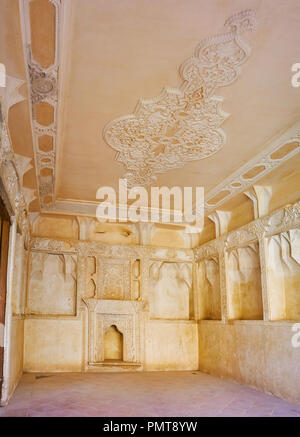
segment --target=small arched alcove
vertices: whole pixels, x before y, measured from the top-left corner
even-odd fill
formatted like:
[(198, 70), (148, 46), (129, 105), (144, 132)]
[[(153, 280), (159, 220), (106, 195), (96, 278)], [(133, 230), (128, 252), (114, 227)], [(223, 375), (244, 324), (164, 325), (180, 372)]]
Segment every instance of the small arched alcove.
[(115, 325), (112, 325), (106, 332), (104, 338), (104, 360), (123, 361), (123, 334), (119, 331)]

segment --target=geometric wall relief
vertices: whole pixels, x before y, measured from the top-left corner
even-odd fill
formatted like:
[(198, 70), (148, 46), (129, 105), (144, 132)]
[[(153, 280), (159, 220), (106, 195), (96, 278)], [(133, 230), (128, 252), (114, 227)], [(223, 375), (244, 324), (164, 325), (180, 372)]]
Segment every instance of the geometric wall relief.
[[(30, 93), (31, 120), (34, 146), (35, 163), (40, 204), (43, 209), (48, 209), (54, 200), (54, 187), (56, 152), (57, 115), (60, 61), (59, 45), (59, 39), (62, 29), (62, 9), (63, 3), (59, 0), (20, 0), (20, 13), (25, 62)], [(43, 26), (39, 20), (39, 16), (43, 16)]]
[(156, 180), (158, 174), (182, 167), (189, 162), (206, 158), (219, 151), (224, 145), (226, 141), (226, 136), (221, 126), (229, 114), (224, 113), (220, 107), (223, 99), (214, 93), (218, 88), (232, 84), (238, 77), (241, 72), (241, 66), (248, 58), (250, 54), (250, 48), (240, 36), (245, 32), (255, 30), (256, 20), (255, 10), (246, 10), (231, 17), (224, 23), (228, 32), (204, 40), (197, 46), (194, 55), (186, 60), (181, 66), (180, 73), (182, 81), (180, 88), (175, 89), (165, 88), (159, 96), (149, 100), (140, 100), (133, 114), (127, 115), (111, 121), (104, 129), (103, 136), (108, 145), (117, 151), (116, 160), (124, 164), (128, 172), (123, 176), (127, 178), (129, 186), (140, 185), (147, 186)]
[(300, 321), (300, 229), (292, 229), (292, 230), (275, 235), (267, 239), (267, 269), (269, 296), (269, 320), (283, 320)]
[(197, 263), (197, 293), (199, 297), (199, 318), (202, 319), (221, 320), (221, 292), (220, 287), (219, 266), (219, 262), (218, 257), (213, 257), (211, 258), (205, 259)]
[(63, 254), (51, 254), (43, 252), (31, 252), (29, 262), (29, 271), (27, 301), (27, 314), (60, 315), (76, 315), (77, 275), (77, 260), (75, 255)]
[(139, 300), (141, 297), (141, 261), (140, 259), (136, 259), (131, 261), (131, 298), (134, 300)]
[(109, 258), (93, 256), (88, 256), (86, 259), (86, 285), (84, 297), (89, 299), (93, 298), (97, 299), (114, 300), (139, 300), (141, 295), (141, 272), (140, 259), (135, 259)]
[(126, 259), (114, 259), (112, 258), (108, 259), (102, 258), (98, 260), (98, 298), (101, 299), (126, 300), (131, 300), (130, 279), (130, 260)]
[(97, 261), (96, 257), (92, 256), (90, 256), (86, 258), (86, 286), (85, 297), (88, 298), (92, 298), (96, 297), (97, 288), (97, 284), (96, 273), (97, 269), (96, 264), (97, 266)]
[(149, 282), (149, 301), (150, 317), (153, 319), (170, 319), (187, 320), (193, 317), (193, 302), (192, 279), (192, 264), (188, 263), (183, 263), (159, 261), (153, 261), (150, 267), (149, 272), (150, 279)]
[(24, 314), (25, 310), (26, 289), (27, 281), (27, 274), (28, 252), (24, 246), (24, 239), (18, 232), (16, 235), (15, 253), (14, 268), (14, 273), (12, 295), (12, 315), (19, 315)]
[(241, 247), (228, 251), (227, 266), (227, 278), (228, 300), (228, 319), (260, 320), (263, 319), (262, 292), (260, 263), (258, 242), (253, 242), (244, 247)]

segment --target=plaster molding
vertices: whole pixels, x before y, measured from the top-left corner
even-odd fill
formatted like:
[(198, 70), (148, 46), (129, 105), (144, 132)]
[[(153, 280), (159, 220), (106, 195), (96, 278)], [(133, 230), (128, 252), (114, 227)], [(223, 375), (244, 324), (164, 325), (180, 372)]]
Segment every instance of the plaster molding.
[(242, 227), (225, 234), (194, 249), (193, 250), (195, 261), (211, 257), (221, 253), (225, 249), (230, 249), (244, 246), (256, 240), (260, 241), (266, 237), (278, 234), (295, 228), (299, 228), (300, 224), (300, 200), (292, 205), (288, 205), (268, 215), (255, 220)]
[(192, 262), (194, 257), (192, 249), (181, 249), (136, 245), (132, 245), (128, 246), (124, 245), (113, 245), (95, 241), (87, 241), (64, 239), (65, 240), (37, 237), (31, 237), (29, 247), (30, 250), (35, 251), (42, 251), (54, 253), (76, 253), (80, 256), (85, 257), (101, 256), (107, 258), (120, 258), (127, 259), (132, 258), (137, 259), (146, 258), (159, 260), (184, 261)]
[(252, 200), (253, 204), (254, 211), (254, 215), (255, 219), (267, 215), (269, 212), (269, 205), (271, 200), (272, 194), (272, 187), (270, 186), (253, 185), (250, 189), (243, 193)]
[[(206, 214), (220, 207), (225, 202), (235, 195), (248, 190), (253, 185), (258, 185), (260, 184), (255, 184), (258, 180), (283, 163), (300, 152), (300, 122), (297, 123), (280, 136), (272, 141), (263, 151), (259, 153), (224, 180), (224, 181), (208, 192), (205, 197), (205, 208)], [(295, 144), (295, 148), (280, 157), (274, 157), (279, 150), (287, 144)], [(261, 171), (249, 177), (244, 177), (252, 170), (258, 169), (261, 167)], [(226, 193), (221, 200), (214, 202), (214, 198), (222, 192)], [(260, 213), (263, 214), (267, 211), (268, 207), (260, 205)]]
[[(3, 106), (3, 111), (0, 107), (2, 121), (0, 133), (0, 176), (2, 183), (4, 192), (3, 195), (3, 200), (8, 202), (7, 208), (11, 215), (16, 216), (17, 225), (24, 236), (26, 245), (28, 243), (30, 234), (30, 225), (28, 217), (28, 206), (32, 198), (32, 191), (30, 194), (22, 186), (23, 174), (30, 169), (28, 162), (28, 158), (22, 157), (20, 159), (20, 155), (15, 156), (13, 150), (7, 122), (6, 114), (8, 114), (8, 110), (5, 110), (11, 106), (8, 103), (8, 107)], [(20, 166), (20, 161), (24, 163), (26, 162), (26, 167)], [(18, 86), (18, 82), (16, 82), (17, 88)]]
[[(223, 203), (235, 195), (243, 192), (247, 195), (251, 192), (252, 199), (258, 195), (250, 187), (255, 186), (257, 192), (262, 190), (256, 188), (263, 186), (258, 183), (259, 179), (278, 167), (286, 161), (300, 152), (300, 122), (298, 122), (279, 137), (271, 142), (266, 148), (228, 177), (220, 184), (205, 194), (205, 216), (211, 215), (215, 210), (220, 208)], [(87, 201), (65, 200), (58, 200), (48, 205), (44, 205), (44, 210), (50, 213), (78, 214), (95, 216), (98, 203)], [(272, 155), (288, 144), (294, 144), (295, 148), (280, 158), (271, 158)], [(268, 211), (268, 206), (270, 193), (265, 192), (265, 198), (264, 202), (260, 192), (260, 214), (263, 215)], [(251, 170), (262, 165), (265, 167), (262, 172), (248, 179), (242, 177)], [(215, 203), (208, 202), (223, 191), (228, 191), (228, 194), (222, 199)], [(257, 204), (256, 209), (255, 218), (257, 218), (259, 213), (259, 208)], [(148, 208), (148, 214), (151, 214), (151, 208)]]
[(226, 33), (205, 39), (197, 47), (193, 56), (187, 59), (180, 67), (180, 73), (182, 81), (181, 87), (176, 89), (164, 88), (160, 95), (149, 100), (141, 99), (138, 104), (133, 114), (120, 117), (110, 122), (104, 129), (103, 136), (108, 145), (117, 151), (116, 160), (124, 164), (128, 171), (124, 176), (128, 181), (129, 188), (136, 185), (148, 186), (157, 179), (157, 175), (173, 169), (182, 168), (186, 163), (206, 158), (219, 151), (224, 145), (227, 137), (221, 127), (225, 120), (229, 115), (220, 108), (223, 98), (216, 96), (215, 92), (218, 88), (232, 84), (238, 77), (241, 72), (241, 66), (248, 58), (250, 54), (250, 47), (241, 39), (240, 35), (245, 32), (254, 30), (256, 23), (256, 15), (254, 10), (246, 10), (229, 18), (225, 23)]
[(230, 211), (226, 211), (216, 210), (215, 212), (208, 216), (208, 218), (214, 222), (215, 226), (216, 236), (217, 238), (224, 234), (228, 231), (228, 227), (232, 214)]
[[(60, 60), (60, 47), (59, 40), (61, 33), (62, 21), (62, 13), (63, 3), (59, 0), (48, 0), (55, 8), (55, 58), (54, 63), (47, 68), (43, 68), (34, 58), (31, 49), (31, 35), (30, 26), (29, 5), (32, 0), (19, 0), (24, 55), (30, 94), (31, 119), (32, 133), (34, 146), (35, 166), (37, 179), (39, 200), (42, 210), (54, 201), (54, 189), (56, 166), (56, 147), (57, 125), (57, 118)], [(42, 102), (50, 105), (53, 109), (53, 122), (48, 126), (44, 126), (38, 123), (35, 116), (35, 106)], [(46, 152), (39, 149), (39, 137), (45, 135), (52, 137), (52, 150)], [(52, 175), (46, 177), (41, 175), (42, 168), (48, 168), (52, 170)]]

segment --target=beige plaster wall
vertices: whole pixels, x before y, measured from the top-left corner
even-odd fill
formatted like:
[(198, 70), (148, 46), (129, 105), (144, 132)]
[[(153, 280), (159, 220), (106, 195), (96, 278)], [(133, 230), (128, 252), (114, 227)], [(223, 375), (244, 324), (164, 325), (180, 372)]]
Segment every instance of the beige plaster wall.
[(27, 252), (24, 247), (24, 239), (19, 233), (15, 232), (15, 224), (11, 227), (10, 234), (10, 239), (7, 292), (6, 307), (6, 322), (5, 327), (6, 333), (5, 340), (5, 364), (2, 397), (1, 403), (5, 405), (12, 395), (23, 373), (23, 356), (24, 334), (24, 305), (26, 289)]
[(75, 315), (76, 311), (76, 277), (77, 261), (76, 256), (67, 254), (55, 254), (31, 252), (29, 259), (28, 286), (27, 299), (27, 314)]
[(24, 330), (24, 372), (80, 372), (82, 369), (82, 321), (73, 319), (67, 320), (53, 319), (26, 319)]
[(299, 321), (300, 319), (300, 229), (294, 229), (271, 237), (267, 241), (267, 273), (270, 292), (269, 293), (269, 316), (270, 320), (292, 320)]
[(169, 321), (153, 320), (147, 322), (146, 331), (145, 364), (144, 370), (195, 370), (198, 368), (197, 343), (197, 323), (192, 321)]
[(8, 386), (8, 397), (10, 397), (17, 385), (22, 375), (23, 371), (23, 351), (24, 329), (24, 321), (22, 317), (14, 316), (11, 321), (11, 336), (9, 354), (9, 373)]
[(261, 275), (258, 244), (259, 243), (255, 242), (243, 247), (239, 247), (228, 252), (228, 279), (227, 283), (228, 305), (228, 315), (229, 319), (235, 319), (258, 320), (263, 319), (262, 294), (261, 285)]
[(154, 261), (151, 266), (149, 273), (150, 279), (149, 284), (150, 294), (149, 292), (150, 318), (167, 319), (173, 319), (177, 320), (184, 319), (189, 320), (191, 311), (190, 302), (193, 300), (191, 295), (192, 283), (192, 264)]
[(252, 386), (280, 397), (296, 402), (300, 402), (300, 348), (293, 348), (291, 341), (293, 335), (292, 324), (285, 322), (262, 322), (256, 321), (244, 322), (235, 322), (226, 325), (216, 321), (201, 321), (198, 328), (199, 338), (199, 370), (221, 377), (226, 377), (247, 385)]
[[(54, 319), (26, 319), (24, 333), (24, 372), (77, 372), (82, 371), (84, 341), (83, 340), (83, 323), (79, 320), (62, 320)], [(197, 322), (188, 321), (157, 321), (148, 321), (146, 328), (145, 351), (145, 361), (144, 370), (196, 370), (198, 365)]]
[(52, 216), (46, 215), (40, 215), (34, 222), (32, 226), (32, 235), (42, 237), (62, 238), (69, 239), (78, 239), (78, 224), (76, 218), (69, 216)]

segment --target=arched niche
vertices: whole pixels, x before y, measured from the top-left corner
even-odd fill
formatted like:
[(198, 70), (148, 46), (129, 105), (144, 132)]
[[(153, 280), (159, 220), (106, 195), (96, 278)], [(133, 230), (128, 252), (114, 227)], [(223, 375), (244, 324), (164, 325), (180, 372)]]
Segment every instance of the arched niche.
[(104, 360), (115, 361), (123, 361), (123, 335), (118, 329), (115, 325), (111, 325), (109, 329), (106, 332), (104, 336)]

